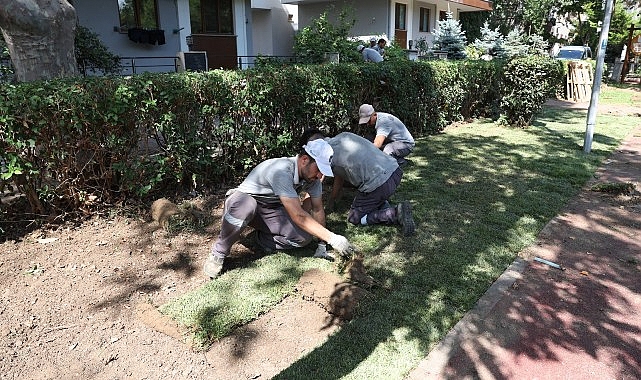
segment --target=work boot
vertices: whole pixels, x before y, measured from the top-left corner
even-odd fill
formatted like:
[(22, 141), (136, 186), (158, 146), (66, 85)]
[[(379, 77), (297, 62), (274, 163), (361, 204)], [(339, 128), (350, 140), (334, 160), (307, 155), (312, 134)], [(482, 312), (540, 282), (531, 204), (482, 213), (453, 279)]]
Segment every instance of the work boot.
[(406, 201), (397, 204), (397, 214), (398, 222), (401, 226), (403, 236), (410, 236), (414, 234), (415, 230), (415, 225), (413, 217), (410, 203)]
[(222, 270), (223, 266), (224, 258), (214, 256), (210, 254), (204, 265), (204, 273), (212, 279), (216, 278)]

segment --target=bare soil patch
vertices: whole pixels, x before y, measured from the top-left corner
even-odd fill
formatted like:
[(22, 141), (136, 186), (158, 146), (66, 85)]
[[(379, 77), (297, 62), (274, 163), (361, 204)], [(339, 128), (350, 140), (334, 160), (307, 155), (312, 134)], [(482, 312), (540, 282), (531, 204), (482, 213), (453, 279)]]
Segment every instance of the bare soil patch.
[[(178, 212), (164, 201), (157, 202), (148, 216), (135, 219), (123, 217), (95, 218), (77, 226), (67, 225), (52, 229), (38, 229), (19, 240), (0, 243), (0, 281), (2, 288), (0, 303), (0, 371), (3, 379), (111, 379), (129, 377), (141, 379), (246, 379), (272, 377), (322, 342), (346, 320), (351, 318), (360, 299), (369, 295), (367, 291), (354, 284), (359, 281), (371, 287), (372, 279), (365, 274), (361, 259), (357, 259), (346, 268), (344, 276), (317, 270), (307, 272), (299, 281), (296, 292), (268, 313), (216, 343), (206, 352), (194, 352), (186, 342), (185, 333), (174, 321), (158, 312), (157, 307), (172, 299), (199, 287), (210, 280), (202, 274), (202, 265), (217, 234), (222, 206), (222, 197), (213, 196), (198, 206), (214, 204), (209, 212), (181, 208)], [(185, 213), (188, 218), (208, 214), (213, 222), (203, 234), (188, 232), (171, 233), (166, 230), (168, 220), (163, 216), (168, 209), (171, 214)], [(262, 255), (240, 241), (234, 248), (230, 261), (231, 267), (242, 266)]]

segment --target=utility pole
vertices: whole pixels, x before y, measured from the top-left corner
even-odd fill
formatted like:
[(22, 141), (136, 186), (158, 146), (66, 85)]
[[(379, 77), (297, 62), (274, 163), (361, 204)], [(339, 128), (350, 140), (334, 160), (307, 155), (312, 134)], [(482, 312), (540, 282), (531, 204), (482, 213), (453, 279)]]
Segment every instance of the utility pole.
[(593, 83), (590, 103), (587, 116), (586, 131), (583, 148), (585, 153), (590, 153), (594, 130), (600, 90), (602, 79), (603, 68), (608, 36), (613, 5), (613, 0), (606, 0), (605, 9), (605, 13), (597, 51), (597, 60), (595, 74)]

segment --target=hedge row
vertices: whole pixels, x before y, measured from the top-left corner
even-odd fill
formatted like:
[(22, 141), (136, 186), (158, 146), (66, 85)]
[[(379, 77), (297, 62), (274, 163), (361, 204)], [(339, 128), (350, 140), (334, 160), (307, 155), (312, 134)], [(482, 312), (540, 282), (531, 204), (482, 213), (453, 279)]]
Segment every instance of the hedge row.
[(146, 74), (127, 78), (113, 77), (56, 80), (0, 87), (0, 190), (14, 185), (27, 195), (33, 212), (53, 215), (67, 210), (90, 209), (95, 205), (131, 197), (140, 198), (179, 186), (189, 189), (232, 181), (266, 158), (293, 154), (295, 140), (306, 128), (315, 127), (332, 134), (345, 130), (357, 131), (357, 111), (360, 104), (371, 103), (379, 110), (393, 113), (403, 120), (416, 137), (437, 133), (453, 121), (482, 116), (500, 119), (510, 125), (525, 126), (547, 98), (553, 95), (562, 87), (563, 65), (550, 59), (533, 57), (509, 61), (474, 61), (386, 62), (379, 64), (308, 65), (233, 71), (210, 71), (206, 73)]

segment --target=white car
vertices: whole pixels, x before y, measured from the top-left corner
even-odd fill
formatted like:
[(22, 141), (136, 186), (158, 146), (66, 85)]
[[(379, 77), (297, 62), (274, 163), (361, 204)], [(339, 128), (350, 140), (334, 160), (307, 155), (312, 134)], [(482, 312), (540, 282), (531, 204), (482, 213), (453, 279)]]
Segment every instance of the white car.
[(590, 47), (586, 46), (562, 46), (559, 51), (555, 58), (559, 59), (576, 60), (584, 60), (592, 58), (592, 52)]

